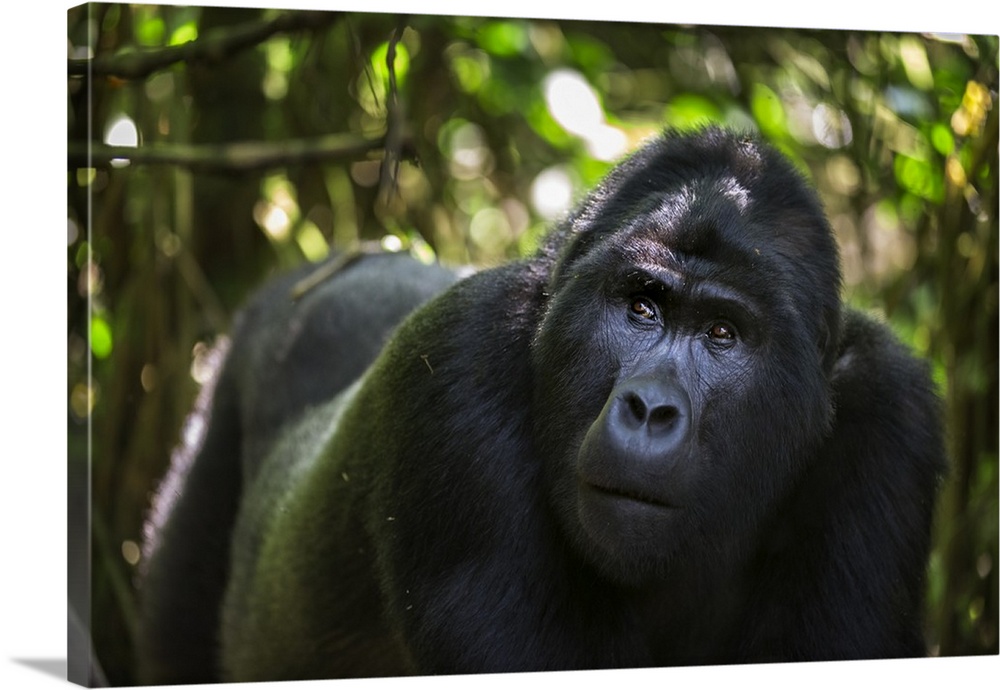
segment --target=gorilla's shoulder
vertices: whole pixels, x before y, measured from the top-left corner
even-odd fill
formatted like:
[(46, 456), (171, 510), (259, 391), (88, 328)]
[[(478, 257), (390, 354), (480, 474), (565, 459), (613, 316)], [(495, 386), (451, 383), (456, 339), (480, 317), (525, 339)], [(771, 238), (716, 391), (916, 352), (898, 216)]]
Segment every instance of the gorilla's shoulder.
[(904, 345), (887, 324), (873, 316), (847, 307), (843, 315), (840, 345), (832, 376), (835, 387), (850, 379), (852, 387), (867, 380), (872, 388), (893, 383), (893, 389), (900, 394), (907, 395), (913, 394), (935, 396), (927, 362), (917, 357)]
[(869, 430), (869, 434), (858, 438), (882, 438), (886, 443), (917, 451), (909, 457), (923, 457), (938, 472), (943, 471), (943, 440), (940, 432), (941, 402), (927, 362), (915, 356), (884, 322), (852, 309), (845, 309), (839, 351), (831, 377), (837, 425), (841, 430), (852, 425)]
[[(453, 285), (404, 322), (389, 348), (393, 357), (400, 356), (399, 347), (429, 347), (455, 354), (454, 363), (471, 363), (478, 367), (485, 363), (478, 357), (497, 357), (516, 349), (523, 353), (528, 346), (544, 310), (548, 277), (547, 269), (536, 260), (524, 260), (474, 273)], [(481, 355), (472, 358), (469, 354), (481, 351)], [(452, 362), (447, 358), (440, 363), (447, 365)]]

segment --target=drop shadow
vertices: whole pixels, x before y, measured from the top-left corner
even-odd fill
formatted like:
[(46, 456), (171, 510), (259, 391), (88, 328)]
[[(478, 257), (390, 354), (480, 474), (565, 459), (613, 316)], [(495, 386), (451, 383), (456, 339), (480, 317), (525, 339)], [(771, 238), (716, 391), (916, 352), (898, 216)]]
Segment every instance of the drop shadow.
[(48, 675), (55, 677), (61, 680), (66, 680), (68, 663), (66, 658), (12, 658), (11, 661), (39, 672)]

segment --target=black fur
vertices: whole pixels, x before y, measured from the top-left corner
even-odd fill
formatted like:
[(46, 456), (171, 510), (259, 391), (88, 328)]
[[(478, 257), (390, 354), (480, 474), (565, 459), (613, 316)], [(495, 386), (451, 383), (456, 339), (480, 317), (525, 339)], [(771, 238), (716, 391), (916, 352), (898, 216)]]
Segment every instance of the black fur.
[[(784, 158), (755, 139), (712, 130), (658, 138), (618, 167), (548, 239), (535, 257), (464, 278), (407, 317), (376, 358), (382, 338), (404, 314), (452, 279), (434, 269), (385, 258), (361, 260), (288, 315), (267, 297), (238, 331), (216, 390), (212, 423), (175, 508), (159, 524), (145, 588), (144, 666), (149, 681), (282, 679), (912, 656), (922, 655), (921, 607), (932, 509), (945, 465), (937, 400), (925, 366), (909, 355), (882, 325), (840, 306), (836, 244), (814, 194)], [(403, 277), (428, 289), (414, 297)]]
[(142, 680), (156, 684), (218, 681), (219, 677), (220, 606), (230, 571), (229, 557), (232, 528), (244, 488), (252, 484), (272, 443), (290, 422), (353, 382), (377, 356), (391, 331), (409, 312), (457, 280), (454, 272), (435, 266), (425, 266), (401, 255), (382, 255), (356, 260), (298, 299), (293, 299), (294, 288), (318, 269), (311, 265), (268, 283), (236, 318), (231, 344), (220, 343), (213, 356), (225, 359), (212, 381), (204, 387), (185, 428), (185, 440), (175, 453), (170, 471), (159, 490), (147, 524), (141, 596), (142, 616), (138, 650)]

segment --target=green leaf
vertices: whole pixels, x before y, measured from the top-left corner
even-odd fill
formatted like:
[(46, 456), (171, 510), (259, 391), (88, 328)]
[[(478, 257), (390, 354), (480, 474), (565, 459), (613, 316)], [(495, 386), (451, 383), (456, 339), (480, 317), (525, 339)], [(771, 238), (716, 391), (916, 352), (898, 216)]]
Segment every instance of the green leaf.
[(764, 84), (756, 83), (753, 87), (751, 98), (751, 111), (758, 125), (764, 133), (776, 138), (783, 138), (787, 130), (787, 117), (781, 100), (776, 93)]
[(136, 36), (139, 43), (146, 46), (162, 46), (166, 31), (163, 19), (158, 16), (151, 16), (136, 23)]
[(904, 189), (917, 196), (932, 202), (939, 203), (944, 199), (944, 188), (941, 170), (933, 166), (927, 161), (900, 154), (894, 159), (894, 173), (898, 183)]
[(196, 21), (192, 20), (185, 23), (177, 27), (172, 34), (169, 41), (169, 46), (175, 46), (184, 44), (198, 39), (198, 30)]
[[(384, 84), (389, 85), (389, 71), (387, 60), (389, 44), (386, 42), (377, 47), (372, 53), (371, 62), (374, 73)], [(410, 57), (405, 45), (398, 41), (395, 45), (395, 54), (393, 63), (396, 79), (399, 85), (403, 84), (409, 69)]]
[(105, 319), (97, 315), (91, 316), (90, 337), (90, 345), (93, 355), (98, 359), (105, 359), (111, 354), (113, 347), (113, 341), (112, 332), (110, 326)]
[(478, 42), (489, 53), (500, 56), (512, 56), (522, 53), (529, 43), (527, 32), (523, 23), (510, 21), (498, 21), (487, 24), (480, 29), (477, 36)]
[(665, 118), (669, 124), (681, 129), (708, 123), (719, 123), (723, 121), (723, 115), (719, 108), (710, 100), (695, 94), (682, 94), (670, 100), (665, 109)]

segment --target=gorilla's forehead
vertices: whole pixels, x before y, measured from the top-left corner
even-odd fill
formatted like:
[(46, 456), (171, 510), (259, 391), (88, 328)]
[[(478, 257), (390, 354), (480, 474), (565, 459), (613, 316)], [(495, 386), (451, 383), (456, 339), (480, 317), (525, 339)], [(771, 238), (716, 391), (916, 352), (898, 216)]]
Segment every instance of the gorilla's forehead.
[(675, 272), (689, 280), (707, 279), (723, 282), (740, 281), (748, 290), (769, 291), (777, 276), (783, 283), (800, 286), (796, 292), (814, 297), (814, 301), (833, 301), (839, 285), (839, 266), (833, 238), (817, 200), (801, 178), (774, 156), (768, 158), (752, 147), (734, 159), (731, 150), (692, 150), (665, 145), (652, 147), (615, 172), (589, 197), (567, 227), (569, 233), (554, 235), (557, 240), (573, 237), (562, 253), (551, 287), (558, 288), (563, 278), (585, 268), (599, 273), (607, 268), (619, 272), (645, 264)]
[(740, 263), (759, 257), (760, 231), (753, 220), (750, 192), (733, 176), (694, 181), (670, 192), (649, 194), (628, 223), (621, 228), (620, 245), (631, 260), (669, 265), (679, 265), (692, 258)]

